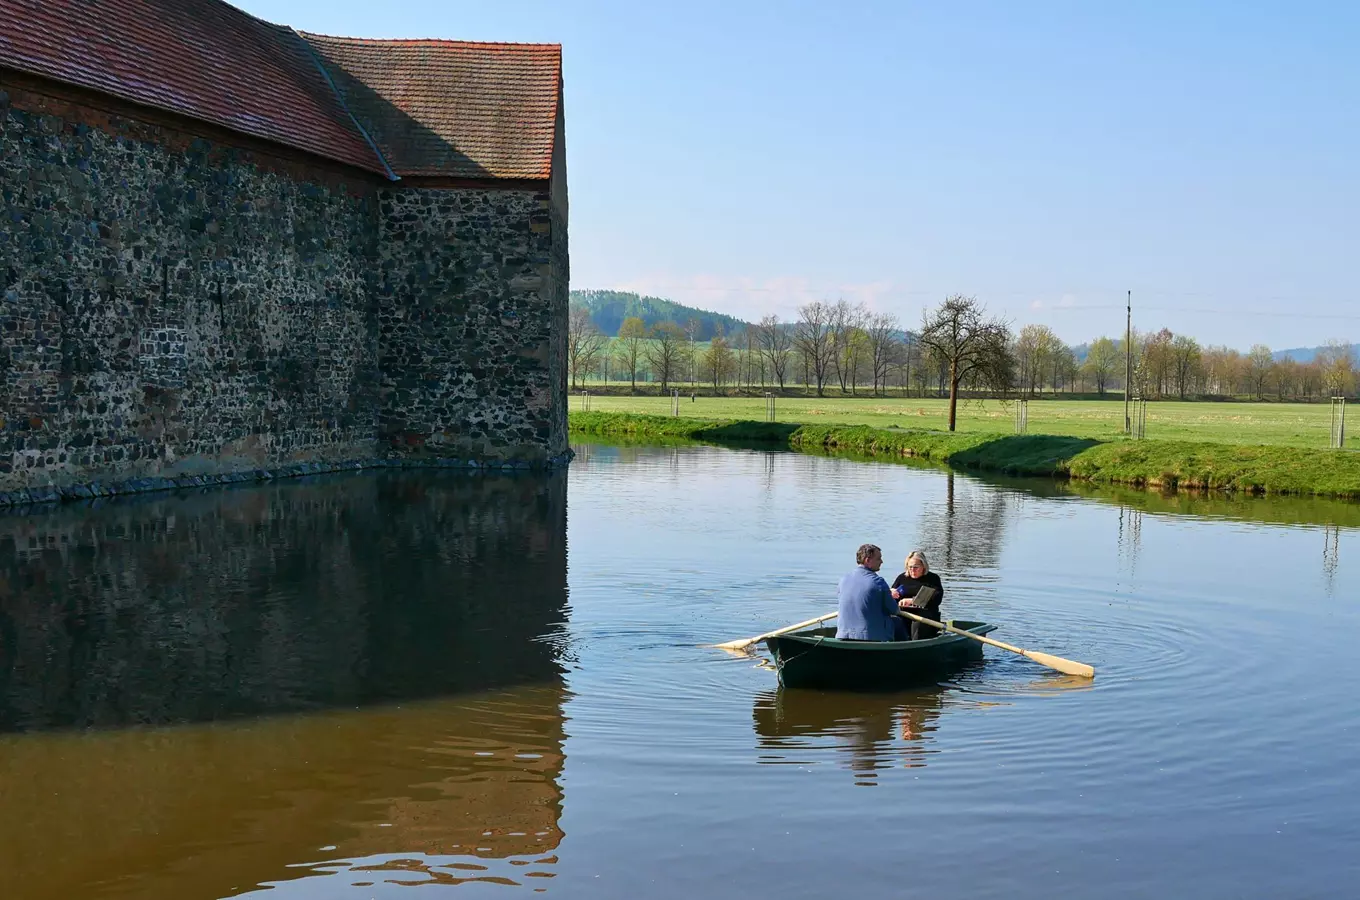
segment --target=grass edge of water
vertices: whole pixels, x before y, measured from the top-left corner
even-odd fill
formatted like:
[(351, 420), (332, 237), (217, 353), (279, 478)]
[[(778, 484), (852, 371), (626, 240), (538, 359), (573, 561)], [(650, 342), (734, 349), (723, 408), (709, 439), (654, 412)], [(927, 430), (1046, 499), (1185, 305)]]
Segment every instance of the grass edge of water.
[(691, 439), (715, 444), (768, 445), (798, 449), (845, 450), (869, 456), (901, 456), (923, 458), (960, 468), (992, 471), (1013, 475), (1068, 478), (1096, 483), (1126, 484), (1165, 490), (1185, 489), (1360, 498), (1360, 453), (1281, 446), (1162, 440), (1103, 440), (1057, 435), (943, 431), (674, 417), (627, 413), (572, 412), (569, 417), (570, 429), (578, 434)]

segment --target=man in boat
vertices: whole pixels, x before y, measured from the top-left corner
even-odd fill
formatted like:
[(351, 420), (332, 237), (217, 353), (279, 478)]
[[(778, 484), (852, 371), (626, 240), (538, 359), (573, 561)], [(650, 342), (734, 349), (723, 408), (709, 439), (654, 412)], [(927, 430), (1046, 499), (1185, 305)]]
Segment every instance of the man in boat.
[(890, 641), (894, 639), (894, 624), (897, 619), (897, 602), (893, 599), (889, 586), (877, 573), (882, 564), (882, 550), (874, 544), (863, 544), (856, 551), (857, 567), (840, 580), (838, 594), (838, 624), (836, 637), (840, 639), (866, 641)]

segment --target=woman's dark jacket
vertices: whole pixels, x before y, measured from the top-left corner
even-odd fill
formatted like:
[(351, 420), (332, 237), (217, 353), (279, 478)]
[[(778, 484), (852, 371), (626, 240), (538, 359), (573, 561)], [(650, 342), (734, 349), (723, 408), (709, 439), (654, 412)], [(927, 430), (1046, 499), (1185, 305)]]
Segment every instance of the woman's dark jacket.
[[(891, 587), (905, 597), (913, 599), (922, 587), (934, 588), (935, 593), (924, 608), (914, 606), (908, 611), (917, 615), (937, 621), (941, 620), (940, 607), (944, 592), (941, 580), (935, 572), (928, 572), (919, 579), (908, 575), (904, 572), (897, 576)], [(903, 624), (910, 626), (910, 639), (914, 640), (931, 638), (941, 634), (939, 630), (927, 625), (909, 620), (901, 620)]]

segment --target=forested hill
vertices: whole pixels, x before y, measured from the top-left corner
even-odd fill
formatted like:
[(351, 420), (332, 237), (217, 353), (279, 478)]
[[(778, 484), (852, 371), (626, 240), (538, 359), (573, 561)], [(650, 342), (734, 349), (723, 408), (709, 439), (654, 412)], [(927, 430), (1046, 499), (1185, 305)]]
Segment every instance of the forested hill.
[(569, 293), (572, 306), (582, 306), (588, 310), (595, 325), (604, 335), (616, 336), (624, 319), (633, 316), (641, 318), (645, 326), (649, 328), (660, 322), (671, 321), (683, 327), (692, 319), (699, 324), (694, 338), (699, 341), (711, 340), (720, 325), (724, 334), (731, 335), (746, 327), (746, 323), (731, 316), (690, 307), (661, 298), (639, 295), (635, 293), (606, 290), (580, 290)]

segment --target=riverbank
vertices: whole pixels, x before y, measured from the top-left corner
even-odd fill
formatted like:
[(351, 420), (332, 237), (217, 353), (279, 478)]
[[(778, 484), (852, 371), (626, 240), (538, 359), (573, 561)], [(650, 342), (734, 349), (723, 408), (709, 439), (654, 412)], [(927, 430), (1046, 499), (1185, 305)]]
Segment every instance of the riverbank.
[(1066, 478), (1097, 483), (1125, 484), (1169, 490), (1187, 489), (1360, 498), (1360, 453), (1292, 447), (1161, 440), (1111, 440), (1040, 434), (1013, 435), (977, 432), (959, 433), (907, 429), (703, 419), (602, 412), (572, 412), (569, 419), (572, 431), (582, 434), (691, 439), (712, 443), (782, 446), (794, 449), (845, 450), (872, 456), (917, 457), (958, 467), (1018, 475)]

